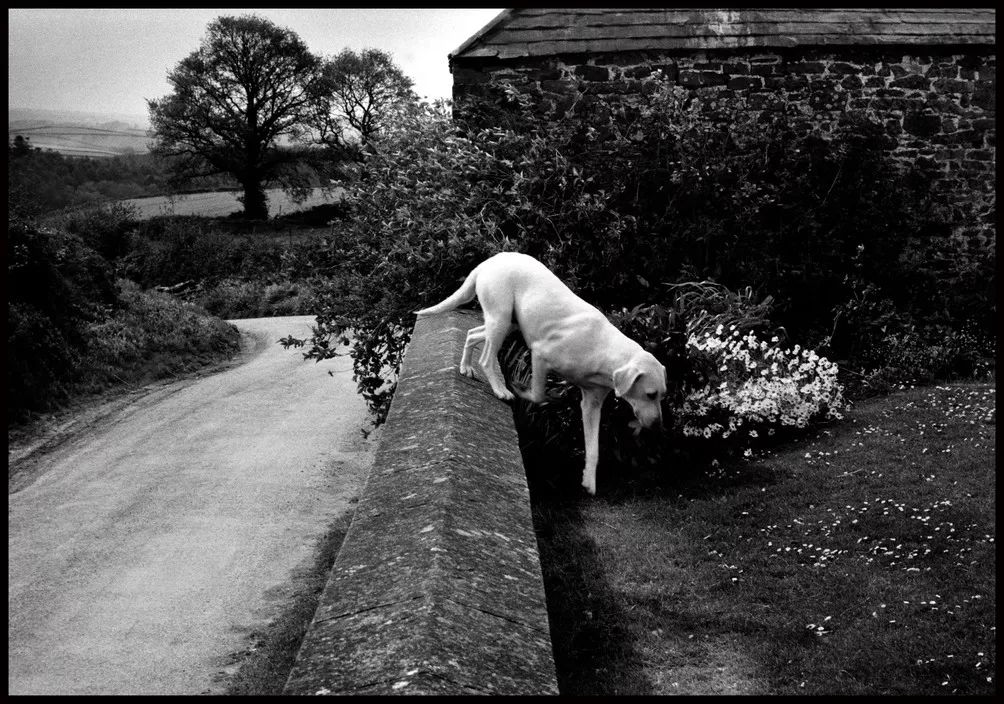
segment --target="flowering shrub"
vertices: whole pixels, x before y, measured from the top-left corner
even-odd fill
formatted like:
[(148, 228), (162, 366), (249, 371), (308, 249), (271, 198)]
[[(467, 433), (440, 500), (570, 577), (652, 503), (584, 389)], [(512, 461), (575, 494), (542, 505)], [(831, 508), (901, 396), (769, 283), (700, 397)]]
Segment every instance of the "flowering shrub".
[(776, 336), (769, 342), (758, 339), (752, 330), (745, 334), (731, 325), (731, 334), (725, 336), (722, 325), (701, 337), (691, 334), (687, 341), (688, 355), (696, 367), (701, 368), (707, 383), (687, 393), (678, 415), (678, 425), (685, 436), (727, 439), (733, 436), (744, 439), (757, 439), (763, 430), (772, 436), (778, 428), (804, 428), (812, 421), (841, 418), (840, 410), (844, 407), (843, 388), (837, 381), (838, 366), (813, 351), (796, 345), (790, 349), (781, 349)]

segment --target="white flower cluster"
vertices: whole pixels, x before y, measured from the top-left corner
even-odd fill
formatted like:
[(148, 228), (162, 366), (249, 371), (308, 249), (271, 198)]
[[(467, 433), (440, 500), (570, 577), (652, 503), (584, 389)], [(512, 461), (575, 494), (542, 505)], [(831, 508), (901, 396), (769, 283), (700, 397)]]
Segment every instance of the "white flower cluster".
[(732, 326), (727, 336), (720, 325), (714, 333), (706, 333), (702, 339), (691, 334), (687, 342), (688, 355), (704, 359), (714, 365), (713, 382), (689, 393), (682, 407), (683, 433), (689, 436), (715, 437), (724, 439), (741, 432), (750, 438), (757, 438), (760, 429), (773, 434), (778, 427), (804, 428), (813, 419), (842, 419), (840, 411), (844, 406), (843, 389), (837, 382), (838, 366), (814, 352), (796, 345), (791, 349), (777, 348), (778, 338), (760, 342), (752, 331), (744, 336)]

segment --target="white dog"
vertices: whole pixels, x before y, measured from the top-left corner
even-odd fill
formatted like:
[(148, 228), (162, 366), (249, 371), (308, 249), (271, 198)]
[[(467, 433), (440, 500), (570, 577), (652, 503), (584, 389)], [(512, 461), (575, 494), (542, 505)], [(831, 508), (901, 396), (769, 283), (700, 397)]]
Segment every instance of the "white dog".
[(484, 261), (471, 272), (458, 290), (439, 304), (416, 312), (420, 316), (442, 313), (472, 300), (477, 295), (483, 310), (484, 324), (468, 331), (459, 370), (465, 376), (474, 376), (470, 361), (471, 348), (484, 342), (479, 362), (496, 396), (506, 401), (515, 397), (506, 387), (496, 355), (509, 332), (518, 327), (531, 353), (532, 380), (529, 391), (516, 389), (520, 396), (537, 404), (545, 401), (545, 383), (547, 372), (553, 370), (582, 390), (581, 404), (585, 442), (585, 466), (581, 485), (591, 494), (595, 494), (598, 441), (601, 407), (610, 390), (630, 404), (638, 421), (645, 427), (662, 427), (661, 401), (666, 392), (666, 369), (656, 358), (618, 330), (600, 311), (577, 296), (549, 270), (533, 257), (518, 253), (500, 253)]

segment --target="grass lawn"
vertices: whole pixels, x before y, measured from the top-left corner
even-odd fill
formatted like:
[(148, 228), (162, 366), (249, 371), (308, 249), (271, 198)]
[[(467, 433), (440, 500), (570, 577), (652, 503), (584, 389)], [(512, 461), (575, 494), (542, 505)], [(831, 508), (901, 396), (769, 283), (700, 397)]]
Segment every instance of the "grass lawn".
[(553, 492), (535, 495), (534, 503), (561, 693), (567, 694), (993, 694), (996, 686), (995, 521), (995, 387), (969, 384), (912, 389), (860, 403), (841, 421), (801, 441), (721, 471), (718, 477), (685, 478), (670, 467), (659, 480), (636, 478), (619, 482), (600, 466), (600, 496), (591, 499)]

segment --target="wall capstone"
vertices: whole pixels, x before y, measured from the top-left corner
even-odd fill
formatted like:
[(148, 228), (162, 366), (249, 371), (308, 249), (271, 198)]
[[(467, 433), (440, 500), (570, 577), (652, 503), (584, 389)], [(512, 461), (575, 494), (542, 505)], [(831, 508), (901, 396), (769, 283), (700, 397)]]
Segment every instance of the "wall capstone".
[(378, 446), (372, 471), (283, 693), (288, 694), (558, 694), (542, 577), (525, 476), (510, 407), (493, 396), (487, 384), (458, 375), (457, 368), (467, 331), (482, 321), (471, 311), (457, 311), (418, 320), (402, 365), (397, 390)]

